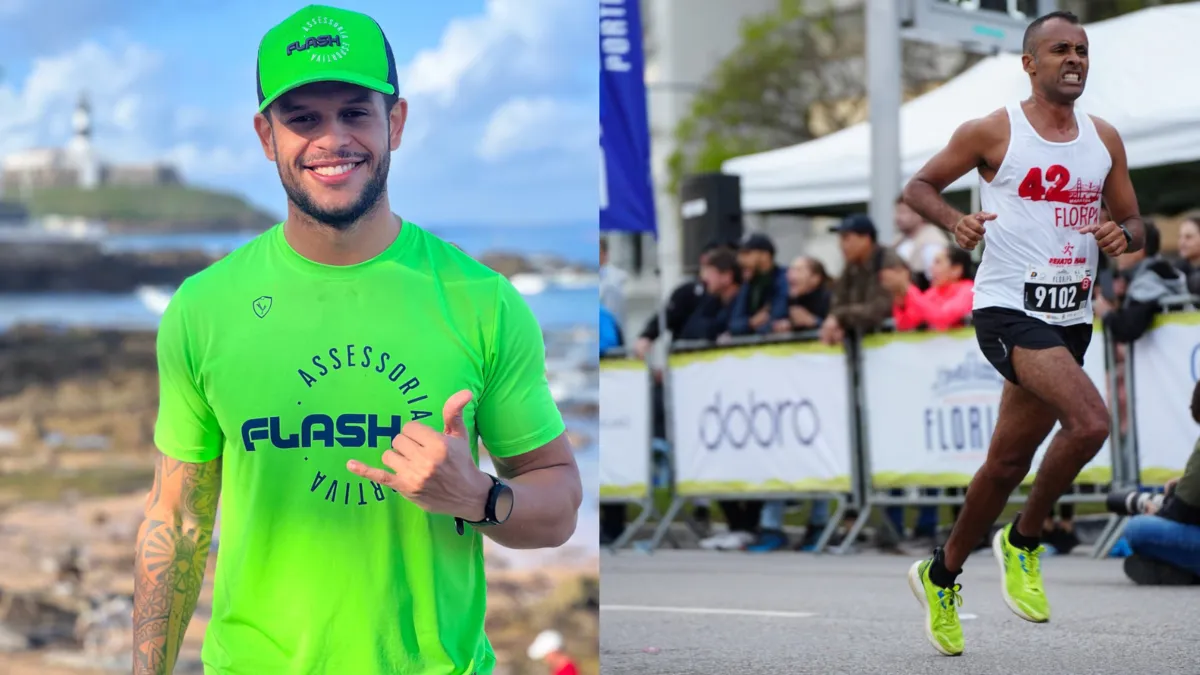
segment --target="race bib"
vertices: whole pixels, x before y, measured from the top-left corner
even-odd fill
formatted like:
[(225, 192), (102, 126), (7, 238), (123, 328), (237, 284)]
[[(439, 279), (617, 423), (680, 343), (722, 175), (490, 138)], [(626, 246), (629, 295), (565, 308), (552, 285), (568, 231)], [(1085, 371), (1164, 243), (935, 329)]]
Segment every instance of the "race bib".
[(1086, 266), (1070, 266), (1066, 267), (1030, 267), (1025, 277), (1024, 290), (1024, 306), (1027, 313), (1050, 323), (1065, 323), (1077, 321), (1086, 316), (1093, 281), (1091, 277), (1090, 268)]

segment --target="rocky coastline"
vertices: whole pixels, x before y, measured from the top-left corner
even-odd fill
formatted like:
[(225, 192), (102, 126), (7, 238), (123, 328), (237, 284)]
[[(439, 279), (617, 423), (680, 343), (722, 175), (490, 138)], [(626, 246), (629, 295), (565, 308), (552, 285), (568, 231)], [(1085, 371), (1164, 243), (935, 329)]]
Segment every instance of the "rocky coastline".
[[(0, 241), (0, 293), (79, 292), (131, 293), (141, 286), (176, 286), (186, 278), (204, 269), (223, 256), (197, 250), (127, 251), (106, 251), (99, 244), (88, 241)], [(510, 278), (514, 275), (563, 272), (587, 273), (591, 271), (563, 260), (553, 258), (533, 260), (519, 253), (494, 251), (481, 254), (477, 259), (494, 270)]]

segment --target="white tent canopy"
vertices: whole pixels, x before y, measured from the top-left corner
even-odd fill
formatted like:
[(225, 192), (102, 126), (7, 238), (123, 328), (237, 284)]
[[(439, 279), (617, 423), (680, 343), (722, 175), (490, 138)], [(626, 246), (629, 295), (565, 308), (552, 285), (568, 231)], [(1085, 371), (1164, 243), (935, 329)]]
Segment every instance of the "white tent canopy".
[[(1148, 9), (1087, 26), (1091, 56), (1090, 71), (1084, 95), (1078, 101), (1079, 108), (1113, 123), (1124, 139), (1131, 169), (1200, 160), (1200, 73), (1192, 48), (1200, 29), (1200, 2)], [(722, 171), (741, 176), (741, 205), (745, 212), (763, 212), (868, 202), (871, 166), (869, 122), (864, 122), (808, 143), (727, 160)], [(989, 114), (1009, 103), (1029, 97), (1029, 76), (1023, 72), (1019, 55), (1005, 54), (988, 58), (937, 89), (905, 104), (901, 111), (901, 170), (904, 183), (947, 143), (953, 131), (965, 121)], [(952, 185), (947, 191), (968, 190), (978, 179), (974, 170)]]

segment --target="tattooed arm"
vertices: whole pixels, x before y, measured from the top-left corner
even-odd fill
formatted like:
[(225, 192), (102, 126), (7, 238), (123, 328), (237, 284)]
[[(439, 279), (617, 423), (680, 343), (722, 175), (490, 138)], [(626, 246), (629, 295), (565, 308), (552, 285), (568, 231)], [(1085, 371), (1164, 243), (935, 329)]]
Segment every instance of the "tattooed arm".
[(144, 520), (139, 530), (135, 561), (135, 590), (133, 616), (134, 638), (134, 675), (170, 675), (176, 664), (186, 629), (195, 609), (202, 584), (215, 520), (221, 480), (221, 458), (199, 463), (185, 462), (160, 454), (157, 463), (154, 485), (147, 499)]

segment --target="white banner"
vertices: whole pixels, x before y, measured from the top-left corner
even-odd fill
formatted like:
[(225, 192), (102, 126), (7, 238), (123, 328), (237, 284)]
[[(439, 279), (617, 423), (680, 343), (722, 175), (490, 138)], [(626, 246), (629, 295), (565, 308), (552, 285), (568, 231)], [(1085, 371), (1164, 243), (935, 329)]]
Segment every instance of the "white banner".
[(711, 496), (777, 492), (824, 491), (850, 491), (849, 397), (844, 351), (811, 343), (733, 348), (671, 355), (670, 360), (676, 482), (678, 494)]
[(649, 373), (644, 361), (629, 359), (600, 359), (600, 386), (599, 437), (600, 460), (599, 467), (599, 492), (602, 500), (641, 499), (647, 495), (651, 460), (650, 436), (651, 426)]
[(1153, 328), (1133, 345), (1133, 373), (1132, 396), (1141, 484), (1160, 485), (1170, 478), (1180, 476), (1200, 434), (1200, 428), (1193, 420), (1189, 409), (1193, 392), (1200, 370), (1200, 312), (1165, 314), (1157, 318)]
[[(916, 486), (959, 487), (967, 485), (986, 457), (997, 416), (1004, 379), (983, 356), (972, 329), (967, 328), (941, 333), (897, 333), (868, 336), (863, 343), (863, 380), (870, 458), (871, 484), (876, 488)], [(1098, 325), (1085, 356), (1084, 370), (1107, 402), (1104, 336)], [(1111, 446), (1108, 441), (1075, 482), (1105, 484), (1111, 481)], [(1026, 485), (1031, 482), (1058, 424), (1037, 451)]]

